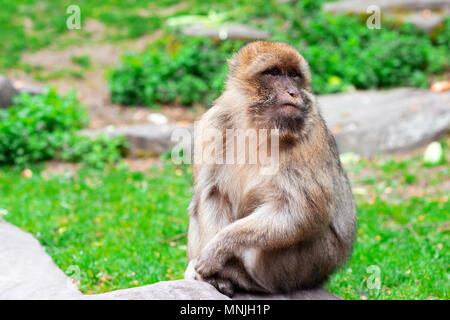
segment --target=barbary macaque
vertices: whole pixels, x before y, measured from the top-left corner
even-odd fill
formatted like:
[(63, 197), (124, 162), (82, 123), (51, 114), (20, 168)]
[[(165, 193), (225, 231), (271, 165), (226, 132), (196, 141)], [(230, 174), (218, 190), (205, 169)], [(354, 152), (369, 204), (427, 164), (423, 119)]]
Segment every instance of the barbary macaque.
[[(194, 156), (194, 193), (189, 209), (190, 221), (188, 235), (188, 265), (184, 278), (207, 281), (229, 297), (236, 291), (270, 293), (281, 293), (321, 285), (333, 271), (343, 264), (352, 252), (356, 226), (356, 210), (349, 182), (341, 166), (335, 141), (320, 113), (311, 90), (308, 64), (295, 48), (285, 43), (258, 41), (245, 45), (229, 61), (230, 72), (226, 84), (226, 89), (213, 105), (202, 117), (199, 124), (200, 132), (211, 129), (222, 134), (221, 139), (205, 139), (202, 133), (195, 137), (196, 148), (217, 150), (211, 153), (215, 161), (196, 161), (197, 152)], [(278, 149), (276, 170), (268, 174), (258, 157), (256, 163), (224, 161), (225, 150), (230, 144), (226, 130), (254, 130), (257, 134), (257, 150), (265, 143), (269, 144), (266, 149), (272, 150), (275, 142)], [(237, 150), (234, 160), (242, 156), (245, 150)], [(267, 138), (260, 134), (261, 130), (268, 133)], [(245, 140), (251, 144), (254, 138)], [(278, 140), (271, 140), (275, 135)]]

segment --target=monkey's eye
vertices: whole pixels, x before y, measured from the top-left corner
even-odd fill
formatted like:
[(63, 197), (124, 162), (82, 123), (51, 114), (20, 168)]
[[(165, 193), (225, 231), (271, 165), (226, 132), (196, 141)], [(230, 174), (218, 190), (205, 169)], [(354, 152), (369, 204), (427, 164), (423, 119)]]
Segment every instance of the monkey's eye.
[(264, 71), (263, 72), (264, 75), (268, 75), (277, 76), (281, 75), (281, 71), (278, 67), (275, 67), (268, 69)]
[(290, 77), (295, 78), (299, 78), (300, 76), (297, 72), (296, 70), (291, 70), (291, 72), (290, 70), (288, 74), (289, 76)]

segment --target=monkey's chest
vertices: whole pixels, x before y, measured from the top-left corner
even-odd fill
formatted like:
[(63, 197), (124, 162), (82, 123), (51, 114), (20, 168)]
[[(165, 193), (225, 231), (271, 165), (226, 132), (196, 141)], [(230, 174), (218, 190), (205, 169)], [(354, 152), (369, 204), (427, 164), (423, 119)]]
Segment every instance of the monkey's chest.
[(259, 206), (263, 203), (265, 196), (271, 189), (263, 179), (260, 179), (261, 175), (253, 168), (246, 168), (246, 171), (234, 172), (228, 172), (226, 176), (230, 177), (222, 186), (222, 190), (224, 190), (226, 199), (227, 199), (232, 213), (230, 218), (233, 221), (243, 218), (249, 215)]

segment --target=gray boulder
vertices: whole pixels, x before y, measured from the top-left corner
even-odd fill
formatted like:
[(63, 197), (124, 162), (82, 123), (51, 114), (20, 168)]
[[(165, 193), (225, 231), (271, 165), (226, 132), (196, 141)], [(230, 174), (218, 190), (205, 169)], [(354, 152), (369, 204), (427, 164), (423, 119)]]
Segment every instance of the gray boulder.
[(316, 289), (300, 290), (286, 294), (278, 294), (272, 295), (256, 294), (242, 293), (238, 293), (233, 296), (233, 300), (342, 300), (342, 298), (331, 293), (322, 288), (314, 288)]
[[(119, 290), (102, 294), (90, 295), (82, 295), (70, 279), (59, 269), (33, 236), (6, 222), (0, 218), (0, 300), (19, 299), (31, 299), (36, 300), (59, 299), (110, 300), (230, 300), (227, 296), (220, 293), (212, 286), (205, 282), (190, 280), (165, 281), (141, 287)], [(265, 296), (248, 294), (238, 294), (233, 298), (246, 300), (257, 299), (279, 299), (283, 300), (290, 299), (312, 300), (321, 299), (338, 299), (338, 297), (322, 289), (300, 291), (284, 295)]]
[[(450, 114), (450, 92), (436, 93), (426, 90), (410, 88), (400, 88), (391, 90), (375, 91), (360, 91), (318, 96), (318, 102), (326, 122), (335, 135), (340, 153), (354, 152), (364, 156), (402, 152), (423, 146), (445, 134), (449, 128)], [(170, 139), (175, 130), (187, 131), (193, 136), (193, 129), (171, 125), (143, 124), (119, 128), (105, 128), (92, 130), (83, 130), (81, 134), (93, 136), (103, 133), (110, 135), (124, 135), (128, 140), (130, 147), (130, 155), (136, 157), (162, 154), (176, 145), (178, 141)], [(189, 150), (189, 146), (184, 144), (190, 142), (184, 141), (183, 146), (185, 150)], [(190, 147), (191, 153), (194, 148)]]
[(439, 93), (435, 93), (425, 90), (409, 88), (402, 88), (384, 91), (363, 91), (319, 96), (318, 101), (327, 124), (334, 132), (340, 153), (353, 152), (366, 156), (406, 151), (425, 145), (446, 133), (450, 127), (450, 91)]
[(22, 231), (18, 228), (0, 219), (0, 300), (10, 299), (78, 299), (83, 296), (68, 277), (54, 264), (52, 260), (40, 245), (38, 241), (30, 234)]
[(12, 105), (12, 99), (15, 95), (19, 94), (19, 92), (13, 85), (11, 81), (7, 78), (3, 76), (0, 76), (0, 108), (6, 108)]
[(342, 1), (326, 3), (322, 6), (323, 10), (339, 14), (366, 14), (367, 7), (374, 5), (380, 8), (382, 17), (386, 14), (402, 22), (411, 22), (419, 28), (429, 31), (433, 30), (436, 27), (443, 21), (446, 14), (450, 13), (450, 1), (446, 0), (346, 0)]
[(92, 295), (85, 295), (83, 299), (96, 300), (230, 300), (228, 297), (222, 294), (209, 284), (205, 282), (193, 280), (177, 280), (173, 281), (165, 281), (145, 286), (133, 288), (114, 291), (102, 294)]
[(378, 6), (381, 10), (381, 12), (405, 12), (426, 10), (426, 9), (434, 11), (450, 11), (450, 1), (446, 0), (342, 0), (344, 1), (331, 2), (325, 3), (322, 8), (324, 10), (336, 13), (366, 13), (367, 8), (372, 5)]
[(219, 39), (223, 40), (228, 39), (255, 40), (262, 40), (267, 39), (271, 36), (268, 32), (247, 26), (239, 24), (231, 24), (218, 27), (211, 27), (203, 25), (197, 24), (185, 26), (182, 30), (183, 33), (189, 36), (194, 36), (207, 37), (215, 39)]
[(404, 22), (409, 22), (426, 31), (429, 32), (431, 31), (439, 25), (444, 21), (444, 15), (436, 13), (430, 13), (429, 15), (425, 15), (421, 13), (413, 13), (411, 14), (403, 15), (403, 16), (399, 18)]
[(25, 92), (31, 95), (35, 95), (43, 93), (45, 89), (44, 88), (43, 86), (35, 83), (26, 83), (20, 82), (14, 84), (16, 88), (20, 93)]
[[(205, 282), (193, 280), (177, 280), (173, 281), (166, 281), (141, 287), (119, 290), (102, 294), (84, 296), (84, 299), (95, 300), (231, 300), (230, 298), (220, 293), (212, 286)], [(342, 300), (341, 298), (321, 288), (316, 289), (302, 290), (287, 294), (266, 295), (260, 294), (238, 293), (233, 296), (233, 300)]]
[(5, 77), (0, 75), (0, 108), (6, 108), (12, 105), (13, 101), (13, 97), (23, 92), (29, 93), (30, 95), (34, 95), (42, 93), (45, 89), (43, 87), (37, 84), (31, 83), (24, 83), (19, 81), (13, 82), (9, 80), (9, 79)]
[(105, 128), (81, 130), (79, 134), (94, 137), (100, 134), (105, 134), (109, 136), (125, 136), (126, 139), (129, 145), (129, 156), (134, 157), (143, 157), (159, 155), (171, 149), (176, 143), (176, 141), (172, 141), (171, 138), (173, 131), (179, 129), (184, 129), (172, 124), (165, 125), (149, 124), (144, 124), (132, 125), (124, 127), (115, 127), (111, 126)]

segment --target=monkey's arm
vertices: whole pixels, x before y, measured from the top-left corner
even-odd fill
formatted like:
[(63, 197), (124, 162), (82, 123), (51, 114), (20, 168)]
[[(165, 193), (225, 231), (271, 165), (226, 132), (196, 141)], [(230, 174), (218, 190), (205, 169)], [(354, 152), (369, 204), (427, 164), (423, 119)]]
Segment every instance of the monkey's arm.
[(250, 248), (271, 249), (290, 246), (314, 234), (327, 226), (330, 220), (328, 212), (296, 212), (286, 204), (281, 204), (274, 203), (264, 205), (256, 209), (252, 214), (229, 225), (216, 234), (202, 251), (200, 258), (195, 268), (197, 272), (205, 278), (209, 277), (220, 270), (227, 260), (233, 256), (237, 256), (245, 249)]

